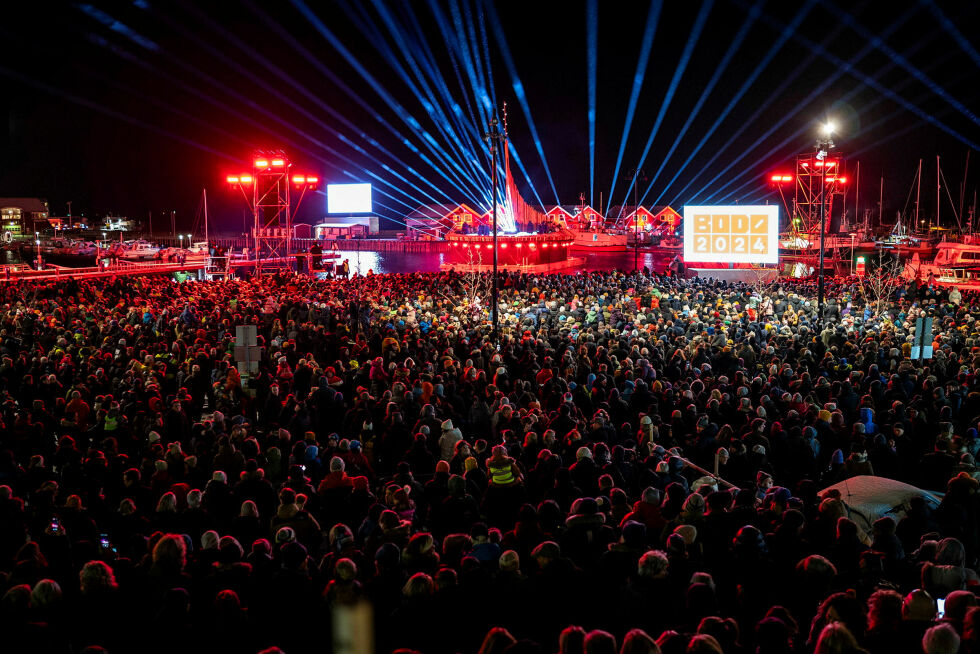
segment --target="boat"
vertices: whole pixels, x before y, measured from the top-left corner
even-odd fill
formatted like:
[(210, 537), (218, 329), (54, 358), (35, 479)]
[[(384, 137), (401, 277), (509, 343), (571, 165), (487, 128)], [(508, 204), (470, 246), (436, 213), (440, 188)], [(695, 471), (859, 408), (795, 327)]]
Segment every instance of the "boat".
[(132, 261), (143, 261), (157, 259), (162, 249), (158, 246), (141, 239), (139, 240), (124, 242), (122, 250), (119, 256), (122, 259)]
[(937, 252), (937, 245), (938, 239), (920, 234), (908, 232), (905, 228), (900, 216), (889, 235), (876, 241), (876, 246), (881, 249), (892, 250), (901, 258), (909, 257), (917, 254), (922, 258), (930, 257)]
[(916, 252), (906, 264), (903, 273), (904, 278), (935, 282), (942, 285), (955, 285), (963, 289), (980, 290), (980, 235), (965, 235), (961, 241), (943, 241), (937, 245), (935, 257), (926, 263)]

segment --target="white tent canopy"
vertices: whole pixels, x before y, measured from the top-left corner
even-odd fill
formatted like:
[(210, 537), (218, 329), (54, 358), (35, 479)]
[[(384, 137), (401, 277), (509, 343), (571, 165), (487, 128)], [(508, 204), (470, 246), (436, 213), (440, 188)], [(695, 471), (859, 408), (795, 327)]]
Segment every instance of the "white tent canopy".
[(823, 500), (834, 490), (838, 491), (841, 499), (849, 508), (850, 518), (869, 534), (875, 521), (887, 515), (898, 521), (904, 516), (910, 505), (910, 501), (915, 497), (923, 497), (930, 508), (934, 510), (939, 506), (943, 494), (923, 490), (905, 483), (882, 477), (866, 475), (853, 477), (825, 488), (818, 494)]

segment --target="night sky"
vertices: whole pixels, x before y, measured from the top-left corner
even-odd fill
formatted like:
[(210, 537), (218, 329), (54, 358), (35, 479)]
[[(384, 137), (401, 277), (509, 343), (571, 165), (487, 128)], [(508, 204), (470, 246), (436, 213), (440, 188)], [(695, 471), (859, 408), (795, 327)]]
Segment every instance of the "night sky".
[[(479, 108), (485, 89), (487, 105), (508, 103), (510, 142), (527, 168), (531, 183), (515, 170), (523, 195), (532, 202), (576, 204), (581, 193), (607, 206), (651, 8), (645, 1), (484, 2), (479, 0), (203, 3), (140, 0), (108, 3), (7, 3), (0, 26), (5, 51), (0, 70), (5, 95), (0, 143), (0, 196), (45, 196), (58, 216), (71, 199), (74, 213), (144, 216), (176, 210), (180, 231), (190, 227), (203, 187), (208, 189), (212, 223), (230, 231), (241, 224), (244, 202), (223, 184), (226, 174), (242, 172), (254, 147), (283, 147), (301, 171), (316, 172), (327, 182), (373, 181), (380, 215), (397, 219), (422, 202), (480, 201), (478, 189), (488, 182), (488, 157), (473, 137), (487, 129)], [(792, 156), (812, 148), (819, 122), (831, 117), (838, 125), (837, 146), (852, 166), (861, 161), (860, 210), (876, 208), (880, 176), (885, 180), (885, 219), (906, 205), (918, 161), (924, 159), (923, 212), (934, 214), (937, 154), (956, 205), (968, 150), (980, 143), (980, 2), (764, 2), (718, 0), (708, 5), (670, 0), (661, 6), (611, 202), (622, 203), (629, 183), (622, 180), (634, 168), (660, 116), (660, 124), (644, 162), (646, 204), (777, 201), (764, 181), (770, 172), (792, 170)], [(595, 155), (589, 155), (589, 24), (595, 27)], [(325, 197), (306, 200), (299, 218), (311, 223), (325, 214)], [(523, 88), (550, 174), (546, 171), (515, 87)], [(980, 179), (980, 161), (973, 152), (966, 188), (967, 206)], [(436, 100), (428, 107), (402, 75), (419, 87), (418, 72)], [(455, 134), (470, 129), (455, 145), (437, 124), (441, 113)], [(943, 190), (943, 221), (953, 222), (953, 212)], [(683, 165), (712, 128), (701, 150)], [(442, 155), (462, 171), (439, 162)]]

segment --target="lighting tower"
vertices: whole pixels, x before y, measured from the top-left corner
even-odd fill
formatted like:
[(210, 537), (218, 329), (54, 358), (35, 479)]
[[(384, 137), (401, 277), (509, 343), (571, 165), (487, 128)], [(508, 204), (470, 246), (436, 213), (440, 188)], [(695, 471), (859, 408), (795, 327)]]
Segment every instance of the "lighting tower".
[[(826, 132), (822, 132), (822, 136), (813, 152), (798, 155), (796, 160), (794, 205), (795, 209), (794, 226), (798, 231), (816, 234), (821, 215), (830, 216), (837, 196), (837, 201), (841, 201), (848, 181), (845, 171), (845, 161), (841, 155), (830, 153), (833, 144), (829, 136), (823, 137)], [(826, 152), (824, 159), (818, 156), (821, 150)], [(825, 206), (822, 214), (821, 205), (822, 199)], [(831, 147), (819, 147), (828, 143)], [(824, 229), (830, 228), (828, 223)], [(828, 126), (822, 126), (823, 131)]]
[[(835, 147), (831, 137), (836, 128), (833, 122), (828, 122), (821, 126), (821, 134), (816, 143), (814, 159), (814, 167), (820, 168), (819, 203), (819, 248), (817, 312), (818, 324), (823, 327), (824, 275), (825, 235), (828, 227), (827, 222), (828, 215), (827, 208), (827, 182), (833, 180), (835, 184), (841, 170), (839, 159), (835, 160), (828, 157), (829, 151)], [(830, 178), (827, 174), (829, 169), (833, 171)]]
[[(499, 122), (495, 111), (489, 125), (489, 130), (483, 137), (488, 141), (491, 164), (492, 190), (492, 242), (493, 246), (492, 273), (492, 335), (495, 346), (499, 347), (498, 322), (499, 298), (498, 263), (498, 180), (497, 157), (499, 145), (506, 142), (506, 128), (502, 134), (499, 129)], [(506, 117), (506, 104), (505, 106), (505, 119)]]
[[(254, 221), (252, 232), (256, 274), (263, 274), (264, 268), (277, 267), (289, 257), (292, 251), (293, 218), (307, 190), (315, 190), (319, 181), (317, 176), (293, 173), (293, 164), (282, 150), (256, 151), (252, 158), (252, 172), (227, 176), (227, 182), (239, 188), (249, 205)], [(300, 193), (291, 212), (291, 190)]]

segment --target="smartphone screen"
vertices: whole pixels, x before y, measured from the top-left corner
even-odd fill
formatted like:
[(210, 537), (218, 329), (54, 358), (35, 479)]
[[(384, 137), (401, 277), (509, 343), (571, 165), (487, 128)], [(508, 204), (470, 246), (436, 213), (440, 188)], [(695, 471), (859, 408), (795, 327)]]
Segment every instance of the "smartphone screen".
[(945, 599), (937, 599), (937, 619), (944, 617), (945, 609)]

